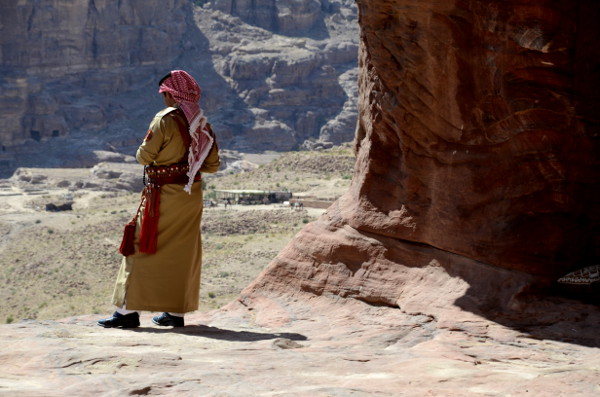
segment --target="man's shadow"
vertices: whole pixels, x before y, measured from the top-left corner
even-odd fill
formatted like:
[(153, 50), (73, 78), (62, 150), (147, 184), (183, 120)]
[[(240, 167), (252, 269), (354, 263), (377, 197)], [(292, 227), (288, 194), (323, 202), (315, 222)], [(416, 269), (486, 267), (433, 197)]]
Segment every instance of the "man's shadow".
[(138, 332), (161, 333), (174, 333), (192, 336), (204, 337), (213, 339), (230, 341), (235, 342), (250, 342), (283, 338), (295, 341), (302, 341), (309, 340), (305, 335), (294, 333), (264, 333), (249, 331), (239, 331), (223, 329), (204, 325), (188, 325), (184, 327), (167, 327), (163, 328), (145, 327), (133, 328), (132, 331)]

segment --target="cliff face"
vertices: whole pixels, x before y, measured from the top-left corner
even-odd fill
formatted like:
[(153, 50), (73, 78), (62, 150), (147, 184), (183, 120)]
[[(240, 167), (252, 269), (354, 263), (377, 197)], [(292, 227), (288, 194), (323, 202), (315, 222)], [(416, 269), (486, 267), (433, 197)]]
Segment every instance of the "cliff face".
[[(149, 75), (160, 73), (167, 69), (186, 44), (184, 38), (187, 29), (186, 18), (187, 1), (177, 0), (144, 2), (144, 7), (138, 7), (135, 3), (94, 0), (75, 2), (48, 0), (41, 1), (4, 1), (0, 7), (0, 69), (2, 70), (0, 104), (3, 110), (0, 119), (4, 127), (0, 133), (0, 143), (7, 146), (30, 140), (40, 141), (46, 138), (62, 136), (79, 129), (97, 131), (107, 127), (112, 120), (125, 117), (115, 111), (115, 96), (145, 82)], [(163, 18), (162, 14), (169, 14), (171, 18)]]
[(296, 34), (308, 31), (315, 26), (321, 16), (321, 9), (328, 6), (327, 1), (322, 2), (318, 0), (306, 0), (302, 1), (286, 0), (277, 1), (269, 0), (248, 1), (226, 0), (216, 0), (214, 3), (214, 8), (234, 16), (238, 17), (245, 22), (262, 28), (271, 31), (284, 34)]
[(209, 80), (205, 86), (207, 108), (220, 129), (222, 141), (225, 145), (242, 151), (291, 150), (352, 141), (356, 123), (358, 31), (356, 7), (352, 1), (319, 1), (313, 0), (291, 1), (242, 1), (218, 0), (196, 9), (197, 26), (208, 41), (214, 69), (218, 78)]
[[(541, 0), (532, 2), (478, 1), (415, 2), (406, 0), (358, 0), (361, 35), (359, 62), (359, 126), (356, 137), (357, 165), (351, 188), (319, 221), (308, 226), (297, 236), (247, 292), (276, 289), (281, 280), (294, 280), (298, 290), (354, 297), (365, 301), (427, 309), (427, 304), (457, 299), (464, 304), (497, 309), (511, 302), (511, 297), (536, 285), (544, 285), (573, 269), (599, 262), (600, 186), (598, 110), (600, 52), (592, 42), (599, 32), (596, 21), (600, 13), (600, 5), (582, 1), (550, 3)], [(437, 289), (456, 275), (468, 283), (468, 295), (434, 297), (423, 292), (423, 288)]]
[[(74, 136), (82, 147), (92, 146), (96, 149), (121, 151), (130, 155), (143, 136), (150, 119), (163, 104), (156, 93), (156, 81), (171, 69), (187, 69), (197, 78), (203, 90), (201, 103), (219, 136), (221, 147), (245, 151), (286, 150), (336, 144), (352, 140), (356, 124), (358, 29), (355, 3), (350, 0), (324, 1), (237, 1), (193, 2), (182, 0), (136, 2), (91, 0), (80, 2), (13, 0), (0, 4), (0, 104), (3, 109), (0, 119), (5, 127), (0, 133), (0, 167), (4, 157), (12, 156), (16, 166), (35, 166), (53, 164), (72, 165), (61, 160), (61, 149), (66, 143), (54, 144), (52, 138)], [(85, 157), (84, 148), (77, 148), (72, 145), (74, 156)], [(35, 158), (37, 162), (23, 162), (24, 157)]]

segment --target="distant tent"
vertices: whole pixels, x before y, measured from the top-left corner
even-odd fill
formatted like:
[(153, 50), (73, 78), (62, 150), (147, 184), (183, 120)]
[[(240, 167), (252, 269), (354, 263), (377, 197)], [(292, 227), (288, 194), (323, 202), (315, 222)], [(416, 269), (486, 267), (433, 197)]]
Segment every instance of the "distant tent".
[(288, 201), (292, 196), (291, 192), (284, 191), (256, 190), (247, 189), (245, 190), (215, 190), (216, 198), (220, 201), (225, 201), (229, 199), (231, 203), (246, 204), (280, 203), (281, 202)]

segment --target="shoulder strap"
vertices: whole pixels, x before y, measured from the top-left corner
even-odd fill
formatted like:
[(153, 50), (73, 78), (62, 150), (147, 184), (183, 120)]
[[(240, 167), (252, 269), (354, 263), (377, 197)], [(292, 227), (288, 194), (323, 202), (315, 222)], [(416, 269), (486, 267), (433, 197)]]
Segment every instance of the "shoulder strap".
[(181, 161), (186, 161), (188, 157), (189, 151), (189, 147), (191, 143), (191, 138), (189, 132), (189, 127), (186, 118), (181, 109), (176, 109), (176, 110), (169, 113), (169, 114), (177, 123), (181, 138), (182, 138), (186, 151)]

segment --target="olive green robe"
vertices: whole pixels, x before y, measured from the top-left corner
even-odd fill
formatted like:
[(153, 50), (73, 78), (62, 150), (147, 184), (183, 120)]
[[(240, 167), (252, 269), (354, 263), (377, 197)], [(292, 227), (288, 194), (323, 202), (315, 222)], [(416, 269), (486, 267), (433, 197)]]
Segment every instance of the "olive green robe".
[[(125, 306), (129, 310), (142, 310), (184, 313), (197, 310), (199, 303), (199, 297), (201, 270), (201, 236), (200, 232), (203, 203), (201, 181), (193, 183), (191, 195), (183, 190), (185, 184), (169, 184), (161, 186), (158, 229), (157, 252), (153, 254), (139, 253), (139, 239), (144, 208), (142, 207), (136, 226), (135, 245), (136, 253), (123, 258), (113, 294), (113, 303), (119, 307)], [(144, 141), (137, 151), (136, 158), (141, 165), (168, 165), (180, 162), (186, 151), (176, 121), (168, 114), (176, 109), (167, 107), (155, 116)], [(220, 162), (216, 141), (199, 171), (212, 173), (218, 170)]]

